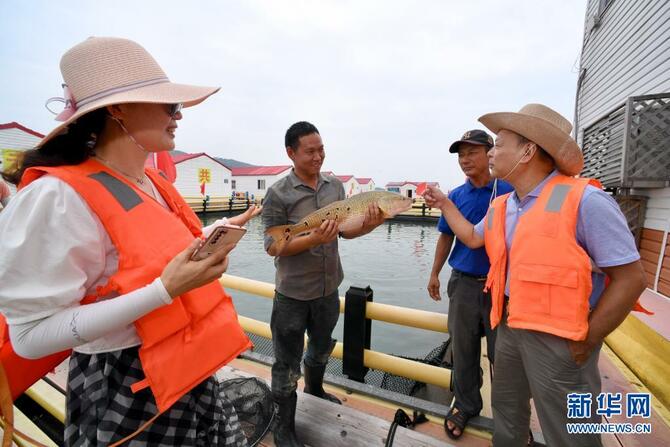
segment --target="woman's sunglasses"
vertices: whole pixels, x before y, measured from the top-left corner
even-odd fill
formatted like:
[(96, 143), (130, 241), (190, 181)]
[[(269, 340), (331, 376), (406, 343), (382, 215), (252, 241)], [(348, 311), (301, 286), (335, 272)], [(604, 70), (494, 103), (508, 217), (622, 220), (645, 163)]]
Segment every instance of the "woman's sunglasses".
[(175, 118), (177, 114), (181, 111), (183, 107), (183, 103), (178, 103), (174, 104), (170, 104), (169, 106), (168, 113), (171, 118)]

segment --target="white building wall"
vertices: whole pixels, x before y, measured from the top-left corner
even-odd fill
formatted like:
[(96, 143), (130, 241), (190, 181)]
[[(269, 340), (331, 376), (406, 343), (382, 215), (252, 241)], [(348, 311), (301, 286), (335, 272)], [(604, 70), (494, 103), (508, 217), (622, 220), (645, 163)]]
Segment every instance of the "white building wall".
[[(252, 176), (248, 175), (231, 177), (235, 182), (235, 192), (248, 192), (250, 195), (253, 194), (255, 198), (261, 198), (265, 196), (269, 187), (281, 179), (285, 177), (290, 173), (291, 169), (287, 169), (283, 172), (275, 175), (264, 175)], [(265, 189), (258, 189), (258, 180), (265, 180)]]
[(200, 168), (210, 169), (211, 181), (205, 185), (205, 194), (211, 197), (230, 197), (231, 193), (231, 181), (232, 177), (231, 172), (228, 168), (206, 156), (205, 155), (183, 161), (176, 164), (177, 172), (177, 179), (174, 185), (183, 197), (202, 197), (200, 191), (200, 184), (198, 174)]
[(37, 137), (22, 130), (14, 128), (8, 129), (0, 129), (0, 149), (4, 149), (7, 148), (17, 150), (25, 150), (34, 148), (41, 138)]
[(360, 185), (359, 189), (361, 193), (362, 192), (367, 192), (372, 191), (376, 188), (375, 187), (374, 181), (370, 180), (367, 184)]
[[(34, 148), (42, 139), (20, 129), (11, 128), (9, 129), (0, 129), (0, 171), (5, 169), (3, 162), (5, 156), (4, 150), (15, 151), (23, 151)], [(12, 195), (16, 193), (15, 185), (9, 184)]]
[(632, 190), (631, 194), (649, 197), (647, 202), (645, 220), (643, 226), (649, 229), (664, 231), (670, 231), (670, 187), (665, 188), (645, 189), (636, 189)]
[(357, 191), (358, 183), (354, 177), (353, 177), (346, 182), (343, 182), (344, 192), (345, 190), (345, 196), (348, 197), (357, 193)]
[(400, 187), (400, 194), (406, 197), (415, 198), (416, 196), (416, 186), (412, 184), (406, 184)]

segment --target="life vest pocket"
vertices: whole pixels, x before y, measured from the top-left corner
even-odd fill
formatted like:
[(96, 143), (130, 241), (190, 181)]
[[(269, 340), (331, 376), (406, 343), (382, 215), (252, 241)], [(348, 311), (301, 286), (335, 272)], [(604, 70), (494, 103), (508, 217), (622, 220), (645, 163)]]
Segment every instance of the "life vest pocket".
[(553, 318), (575, 321), (579, 312), (577, 288), (579, 284), (579, 276), (577, 268), (545, 265), (522, 264), (517, 267), (516, 276), (519, 281), (512, 289), (513, 304), (522, 312), (528, 312), (549, 315)]
[(144, 347), (149, 347), (175, 333), (190, 324), (191, 319), (182, 302), (181, 298), (178, 297), (169, 305), (161, 307), (153, 311), (141, 318), (135, 321), (135, 326)]

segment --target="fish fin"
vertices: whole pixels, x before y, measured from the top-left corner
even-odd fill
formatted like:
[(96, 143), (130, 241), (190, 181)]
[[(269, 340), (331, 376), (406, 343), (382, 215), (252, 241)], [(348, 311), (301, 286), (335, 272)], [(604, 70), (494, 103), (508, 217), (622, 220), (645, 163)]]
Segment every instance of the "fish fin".
[(268, 228), (264, 233), (272, 238), (278, 254), (282, 252), (286, 244), (291, 240), (293, 236), (291, 232), (292, 225), (279, 225)]
[(388, 219), (392, 217), (394, 217), (389, 213), (385, 212), (380, 206), (379, 209), (384, 218), (384, 219)]

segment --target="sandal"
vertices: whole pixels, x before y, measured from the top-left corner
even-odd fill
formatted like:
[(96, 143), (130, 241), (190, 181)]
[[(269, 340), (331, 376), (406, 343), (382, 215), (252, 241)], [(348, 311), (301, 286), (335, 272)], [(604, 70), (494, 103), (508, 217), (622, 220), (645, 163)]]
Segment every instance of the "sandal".
[[(463, 435), (465, 426), (466, 426), (468, 421), (471, 417), (456, 407), (452, 407), (446, 417), (444, 423), (444, 428), (447, 435), (450, 439), (455, 440), (459, 438)], [(453, 429), (449, 429), (448, 422), (452, 422), (454, 425)], [(459, 434), (455, 434), (454, 432), (457, 428), (460, 432)]]

